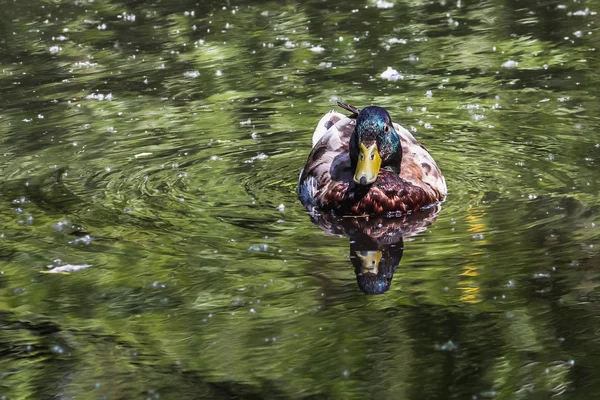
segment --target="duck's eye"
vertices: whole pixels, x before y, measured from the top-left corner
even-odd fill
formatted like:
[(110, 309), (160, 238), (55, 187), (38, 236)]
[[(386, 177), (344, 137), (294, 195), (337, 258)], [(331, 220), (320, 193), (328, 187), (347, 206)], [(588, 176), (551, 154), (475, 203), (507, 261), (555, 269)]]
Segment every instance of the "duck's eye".
[(372, 162), (375, 158), (375, 155), (376, 154), (372, 153), (370, 155), (370, 159)]
[(389, 125), (385, 125), (384, 128), (384, 133), (387, 133), (385, 134), (389, 133)]
[(361, 153), (359, 156), (360, 161), (364, 161), (364, 154)]

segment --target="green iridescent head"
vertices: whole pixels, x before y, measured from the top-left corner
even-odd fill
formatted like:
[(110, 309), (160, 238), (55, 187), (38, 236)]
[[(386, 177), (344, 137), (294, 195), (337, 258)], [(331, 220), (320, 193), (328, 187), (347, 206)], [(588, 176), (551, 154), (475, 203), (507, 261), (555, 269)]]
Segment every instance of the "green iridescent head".
[(402, 156), (402, 151), (399, 137), (394, 128), (389, 114), (383, 107), (370, 106), (363, 109), (356, 118), (356, 126), (350, 142), (350, 156), (354, 173), (353, 181), (357, 184), (362, 185), (370, 185), (376, 181), (381, 167), (399, 172)]

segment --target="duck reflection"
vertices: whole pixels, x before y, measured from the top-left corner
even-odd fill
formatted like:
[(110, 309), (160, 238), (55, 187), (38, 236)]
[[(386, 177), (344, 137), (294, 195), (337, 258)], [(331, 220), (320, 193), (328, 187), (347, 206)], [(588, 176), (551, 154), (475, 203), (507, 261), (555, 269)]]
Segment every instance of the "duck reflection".
[(383, 294), (390, 289), (393, 276), (401, 260), (404, 250), (404, 237), (410, 237), (424, 231), (434, 222), (438, 215), (441, 207), (437, 205), (429, 209), (415, 214), (396, 217), (337, 217), (330, 214), (326, 215), (311, 215), (312, 220), (325, 231), (333, 234), (344, 235), (350, 237), (350, 259), (354, 268), (359, 289), (367, 294)]

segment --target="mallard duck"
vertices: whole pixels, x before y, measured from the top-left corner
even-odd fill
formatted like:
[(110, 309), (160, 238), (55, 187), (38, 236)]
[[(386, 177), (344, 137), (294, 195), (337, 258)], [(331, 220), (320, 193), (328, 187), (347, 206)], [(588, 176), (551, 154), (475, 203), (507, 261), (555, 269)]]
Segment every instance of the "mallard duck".
[(313, 148), (300, 175), (297, 188), (298, 199), (311, 211), (331, 211), (340, 215), (383, 215), (411, 213), (430, 206), (443, 200), (447, 193), (445, 179), (429, 152), (415, 139), (411, 133), (397, 123), (393, 123), (386, 109), (376, 106), (370, 106), (361, 110), (348, 104), (338, 103), (339, 106), (351, 112), (350, 117), (334, 111), (329, 112), (319, 121), (312, 138)]

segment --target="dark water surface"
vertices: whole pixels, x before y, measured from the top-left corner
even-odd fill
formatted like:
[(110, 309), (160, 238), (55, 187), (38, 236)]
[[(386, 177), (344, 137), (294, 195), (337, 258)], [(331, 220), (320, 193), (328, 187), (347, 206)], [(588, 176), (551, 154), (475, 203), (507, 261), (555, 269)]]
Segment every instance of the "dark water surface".
[[(598, 14), (600, 1), (307, 1), (301, 2), (233, 1), (0, 0), (0, 348), (0, 397), (51, 399), (333, 398), (426, 399), (594, 399), (600, 391), (600, 74)], [(378, 103), (425, 144), (446, 176), (449, 189), (448, 201), (419, 220), (372, 221), (368, 227), (325, 220), (312, 222), (295, 197), (295, 182), (308, 154), (314, 125), (339, 100), (360, 106)], [(383, 280), (356, 281), (355, 265), (378, 256)], [(363, 294), (370, 286), (389, 291), (377, 296)], [(389, 66), (398, 72), (388, 81), (380, 76)]]

